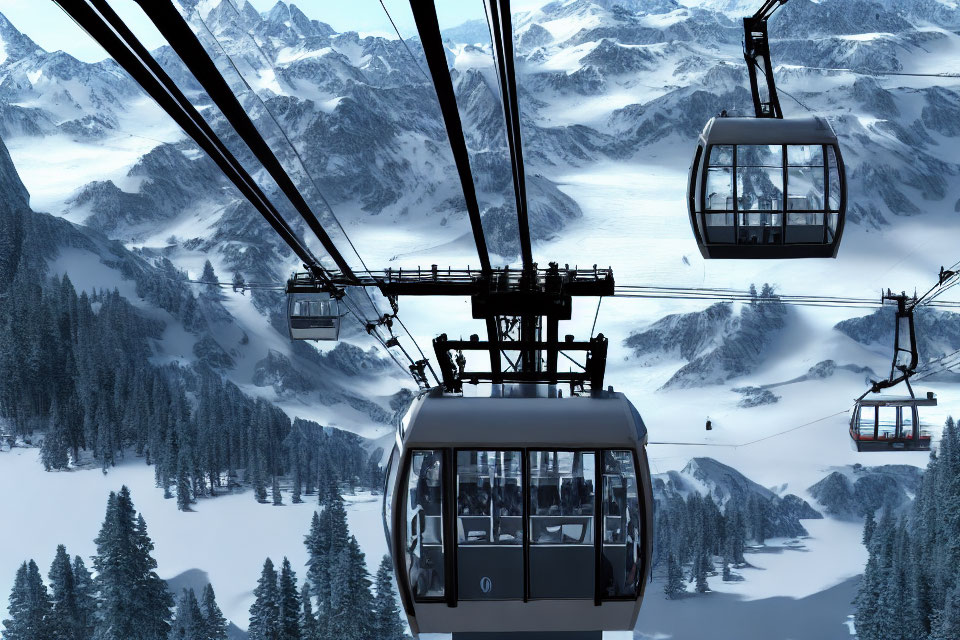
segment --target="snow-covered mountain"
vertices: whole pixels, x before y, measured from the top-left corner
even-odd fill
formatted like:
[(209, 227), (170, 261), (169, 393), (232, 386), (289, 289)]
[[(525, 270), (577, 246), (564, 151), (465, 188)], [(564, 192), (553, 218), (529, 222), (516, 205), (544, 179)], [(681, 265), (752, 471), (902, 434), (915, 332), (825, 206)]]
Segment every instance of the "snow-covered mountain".
[(778, 495), (773, 491), (754, 482), (735, 469), (712, 458), (693, 458), (679, 471), (671, 471), (653, 476), (654, 499), (662, 502), (676, 498), (684, 499), (693, 493), (699, 493), (715, 501), (719, 507), (724, 508), (730, 503), (742, 506), (746, 505), (752, 500), (759, 500), (770, 506), (770, 510), (767, 536), (772, 537), (794, 537), (808, 534), (799, 520), (820, 519), (822, 515), (801, 498), (792, 494)]
[(868, 468), (858, 464), (833, 471), (823, 479), (809, 488), (810, 493), (824, 508), (827, 514), (842, 518), (859, 519), (872, 511), (890, 510), (898, 515), (906, 513), (918, 491), (923, 471), (915, 466), (891, 464)]
[[(929, 286), (939, 266), (954, 262), (960, 205), (960, 81), (952, 77), (882, 75), (876, 72), (952, 74), (960, 52), (960, 8), (948, 0), (791, 0), (770, 23), (778, 81), (787, 115), (826, 114), (841, 138), (851, 191), (845, 242), (836, 261), (748, 264), (701, 260), (691, 239), (685, 213), (685, 180), (694, 138), (707, 119), (722, 110), (749, 112), (739, 17), (756, 9), (753, 0), (566, 0), (514, 15), (528, 188), (537, 260), (613, 266), (620, 282), (745, 288), (751, 282), (771, 282), (783, 293), (862, 294)], [(41, 234), (49, 273), (68, 273), (78, 289), (114, 288), (165, 326), (155, 345), (155, 361), (208, 365), (252, 395), (268, 398), (291, 414), (388, 440), (406, 382), (354, 324), (346, 323), (342, 345), (320, 349), (286, 340), (278, 292), (214, 292), (193, 283), (208, 258), (223, 282), (240, 270), (248, 281), (280, 282), (298, 265), (262, 221), (159, 109), (110, 61), (87, 65), (62, 52), (45, 52), (6, 20), (0, 18), (0, 133), (16, 167), (0, 162), (7, 201), (52, 234)], [(815, 494), (829, 515), (857, 517), (859, 476), (845, 470), (814, 491), (826, 474), (854, 463), (924, 465), (926, 454), (854, 454), (847, 448), (845, 413), (866, 382), (889, 367), (890, 314), (848, 309), (765, 308), (684, 301), (637, 301), (612, 298), (597, 308), (597, 330), (611, 338), (607, 381), (630, 394), (651, 430), (650, 461), (665, 491), (744, 492), (779, 500), (795, 518)], [(460, 191), (420, 44), (352, 33), (340, 33), (284, 1), (262, 14), (246, 2), (181, 2), (233, 87), (350, 261), (357, 262), (324, 208), (326, 199), (370, 267), (476, 263)], [(486, 24), (472, 22), (444, 33), (495, 263), (516, 261), (517, 245), (509, 165)], [(401, 315), (423, 345), (439, 332), (476, 333), (461, 300), (401, 302)], [(169, 47), (154, 53), (291, 219), (293, 214)], [(828, 519), (803, 525), (847, 563), (824, 578), (826, 586), (855, 574), (860, 552), (857, 525)], [(926, 312), (917, 316), (926, 360), (960, 348), (955, 315)], [(202, 322), (185, 321), (148, 295), (161, 282), (196, 300)], [(959, 396), (947, 379), (933, 382), (942, 404), (923, 417), (935, 430)], [(569, 333), (588, 334), (595, 308), (577, 308)], [(794, 595), (767, 584), (765, 595)]]

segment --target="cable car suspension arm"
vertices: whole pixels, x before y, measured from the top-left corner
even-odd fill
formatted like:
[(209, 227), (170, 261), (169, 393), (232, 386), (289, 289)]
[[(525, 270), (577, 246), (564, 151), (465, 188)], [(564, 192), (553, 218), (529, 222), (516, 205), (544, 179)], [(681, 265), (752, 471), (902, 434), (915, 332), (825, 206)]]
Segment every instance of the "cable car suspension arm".
[[(777, 93), (770, 54), (767, 25), (767, 20), (788, 0), (765, 0), (760, 9), (752, 16), (743, 18), (744, 34), (744, 57), (747, 64), (756, 118), (784, 118)], [(760, 91), (758, 70), (762, 72), (768, 100), (763, 100)]]

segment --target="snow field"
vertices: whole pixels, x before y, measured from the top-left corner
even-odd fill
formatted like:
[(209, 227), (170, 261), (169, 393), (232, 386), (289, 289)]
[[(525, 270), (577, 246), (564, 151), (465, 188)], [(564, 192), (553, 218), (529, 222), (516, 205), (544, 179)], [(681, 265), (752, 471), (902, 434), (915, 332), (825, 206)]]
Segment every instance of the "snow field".
[[(39, 461), (39, 449), (16, 448), (8, 452), (0, 452), (0, 486), (8, 488), (0, 530), (0, 611), (5, 617), (7, 601), (16, 569), (25, 559), (35, 559), (45, 577), (58, 544), (65, 544), (70, 555), (81, 555), (90, 567), (89, 557), (96, 552), (94, 542), (102, 523), (108, 494), (128, 485), (136, 508), (146, 518), (160, 577), (168, 579), (194, 568), (207, 572), (225, 616), (242, 629), (247, 628), (249, 607), (254, 601), (252, 593), (266, 557), (271, 557), (275, 563), (288, 556), (302, 585), (307, 555), (303, 542), (316, 506), (315, 496), (304, 496), (305, 504), (291, 505), (287, 493), (283, 507), (255, 504), (250, 491), (200, 500), (191, 513), (177, 512), (175, 500), (164, 500), (162, 492), (153, 485), (153, 470), (140, 458), (129, 457), (106, 475), (94, 470), (46, 473)], [(365, 494), (345, 496), (350, 533), (356, 536), (366, 556), (368, 569), (373, 575), (386, 549), (380, 512), (380, 498)]]

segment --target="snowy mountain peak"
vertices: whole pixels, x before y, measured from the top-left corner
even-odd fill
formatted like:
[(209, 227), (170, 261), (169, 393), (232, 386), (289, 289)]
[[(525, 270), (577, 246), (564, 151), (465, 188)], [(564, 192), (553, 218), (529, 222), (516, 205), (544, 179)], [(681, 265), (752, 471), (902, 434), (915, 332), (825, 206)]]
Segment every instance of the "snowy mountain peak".
[(21, 32), (0, 12), (0, 64), (12, 62), (23, 58), (35, 53), (41, 53), (44, 51), (27, 36)]

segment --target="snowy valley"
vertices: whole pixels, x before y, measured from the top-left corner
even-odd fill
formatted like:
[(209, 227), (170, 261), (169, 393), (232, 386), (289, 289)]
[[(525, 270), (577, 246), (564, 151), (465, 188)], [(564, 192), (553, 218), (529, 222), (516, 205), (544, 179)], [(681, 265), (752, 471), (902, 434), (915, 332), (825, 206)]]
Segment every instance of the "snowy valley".
[[(210, 287), (206, 262), (221, 283), (240, 273), (248, 283), (282, 284), (299, 264), (261, 218), (174, 123), (109, 59), (93, 64), (43, 49), (0, 16), (0, 292), (10, 289), (19, 265), (36, 274), (30, 285), (65, 275), (95, 315), (105, 308), (137, 323), (103, 330), (97, 345), (122, 339), (132, 353), (88, 365), (111, 390), (131, 388), (118, 372), (143, 367), (170, 382), (192, 409), (197, 451), (206, 425), (236, 419), (227, 441), (243, 442), (244, 453), (225, 456), (222, 495), (199, 495), (190, 512), (177, 511), (176, 492), (181, 460), (142, 460), (143, 443), (125, 439), (137, 417), (116, 416), (120, 441), (84, 452), (69, 470), (45, 472), (38, 445), (52, 421), (51, 393), (36, 400), (45, 409), (0, 420), (0, 433), (20, 431), (18, 446), (0, 448), (0, 484), (10, 496), (0, 534), (0, 611), (6, 611), (9, 584), (21, 562), (32, 557), (45, 572), (59, 543), (85, 558), (91, 555), (108, 493), (126, 484), (149, 526), (161, 578), (200, 590), (208, 578), (236, 637), (243, 637), (262, 560), (287, 558), (302, 576), (309, 556), (303, 542), (317, 505), (309, 483), (303, 504), (292, 503), (293, 468), (317, 476), (315, 461), (250, 449), (243, 420), (261, 420), (265, 434), (318, 432), (342, 444), (346, 513), (372, 576), (386, 553), (376, 475), (415, 387), (357, 323), (344, 322), (343, 341), (332, 347), (289, 342), (280, 290)], [(776, 293), (879, 298), (881, 290), (925, 291), (956, 259), (960, 221), (960, 6), (949, 0), (790, 0), (770, 23), (778, 81), (787, 115), (824, 114), (841, 138), (851, 192), (846, 233), (836, 261), (704, 261), (692, 237), (686, 209), (687, 174), (698, 131), (718, 112), (750, 113), (739, 18), (757, 8), (748, 0), (558, 0), (513, 15), (534, 254), (537, 261), (612, 267), (619, 284), (764, 290)], [(767, 608), (771, 626), (756, 625), (757, 638), (847, 638), (857, 579), (864, 571), (863, 518), (873, 511), (910, 514), (928, 453), (856, 453), (846, 432), (854, 399), (889, 369), (894, 321), (889, 310), (616, 297), (578, 305), (561, 332), (587, 336), (593, 325), (611, 340), (606, 382), (631, 397), (649, 430), (661, 554), (635, 636), (644, 640), (697, 638), (682, 619)], [(181, 0), (180, 4), (242, 102), (347, 257), (357, 267), (465, 266), (476, 259), (455, 168), (419, 41), (336, 31), (323, 21), (322, 9), (279, 2), (263, 13), (244, 0)], [(475, 173), (484, 229), (498, 265), (518, 264), (518, 244), (509, 160), (487, 27), (481, 20), (444, 30), (446, 49)], [(664, 600), (667, 554), (692, 555), (692, 536), (668, 535), (688, 513), (742, 512), (763, 522), (743, 521), (744, 560), (723, 580), (727, 548), (717, 548), (707, 594)], [(400, 317), (426, 352), (434, 336), (483, 334), (482, 322), (470, 320), (468, 299), (400, 299)], [(287, 204), (174, 53), (164, 46), (153, 53), (277, 203)], [(931, 367), (960, 350), (960, 315), (925, 308), (917, 317), (921, 361)], [(956, 373), (946, 368), (916, 384), (940, 399), (922, 418), (937, 440), (948, 414), (960, 415)], [(774, 613), (794, 604), (823, 621), (778, 630)], [(230, 419), (196, 410), (209, 396), (244, 408)], [(722, 618), (731, 638), (751, 638), (739, 613)], [(257, 504), (253, 492), (275, 488), (284, 495), (283, 507)], [(354, 299), (371, 318), (389, 309), (385, 298)], [(26, 375), (0, 392), (11, 403), (32, 384)], [(5, 325), (6, 361), (18, 363), (17, 334)], [(167, 432), (167, 441), (146, 450), (183, 452)]]

